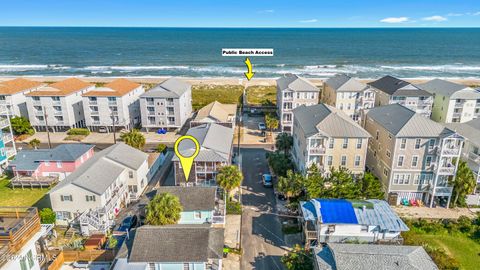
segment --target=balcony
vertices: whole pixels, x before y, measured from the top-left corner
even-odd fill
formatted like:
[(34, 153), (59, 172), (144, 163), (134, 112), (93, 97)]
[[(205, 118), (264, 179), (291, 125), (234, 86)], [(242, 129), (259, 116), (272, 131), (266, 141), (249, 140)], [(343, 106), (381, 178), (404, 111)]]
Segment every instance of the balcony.
[(59, 179), (58, 176), (31, 176), (17, 175), (11, 180), (11, 184), (13, 188), (17, 187), (21, 187), (22, 189), (25, 187), (29, 188), (38, 187), (42, 188), (43, 187), (49, 187), (53, 185), (54, 184), (58, 183)]
[(99, 115), (99, 111), (97, 110), (92, 110), (91, 112), (90, 110), (90, 115)]
[(103, 208), (100, 209), (100, 213), (103, 213), (108, 214), (112, 210), (114, 206), (118, 204), (123, 195), (124, 194), (125, 194), (127, 190), (127, 186), (125, 184), (121, 184), (121, 185), (116, 187), (112, 193), (111, 197)]
[(154, 116), (155, 116), (155, 111), (149, 111), (148, 110), (147, 115)]
[(176, 115), (175, 114), (175, 112), (173, 111), (167, 111), (167, 115), (172, 116)]
[(58, 120), (53, 123), (55, 125), (60, 125), (58, 126), (65, 125), (65, 121), (61, 120), (62, 121)]
[(17, 153), (15, 148), (11, 147), (6, 147), (4, 148), (6, 153), (7, 158), (9, 158), (15, 156), (16, 154)]
[(477, 153), (470, 152), (468, 155), (468, 159), (472, 160), (473, 162), (478, 163), (480, 164), (480, 154), (475, 154)]
[(326, 148), (324, 147), (314, 147), (310, 146), (309, 151), (310, 154), (325, 154), (326, 150)]
[(97, 105), (98, 103), (98, 101), (96, 100), (89, 100), (88, 104), (89, 102), (89, 105)]
[(463, 108), (465, 101), (461, 101), (463, 102), (457, 102), (454, 104), (454, 108)]
[(0, 120), (0, 129), (2, 129), (9, 126), (10, 124), (8, 120), (7, 119), (4, 119)]
[(108, 103), (108, 105), (111, 105), (116, 106), (117, 105), (117, 101), (113, 101), (109, 100)]
[(40, 100), (37, 100), (33, 99), (32, 102), (32, 104), (37, 106), (41, 106), (42, 104)]
[(454, 187), (446, 187), (438, 186), (434, 188), (431, 188), (429, 191), (430, 194), (434, 194), (432, 193), (435, 192), (435, 196), (450, 196), (452, 194), (453, 188)]
[(35, 110), (35, 114), (34, 112), (35, 116), (44, 116), (44, 114), (43, 110)]
[(215, 166), (207, 166), (197, 165), (196, 167), (195, 165), (196, 171), (197, 172), (215, 172), (216, 170)]
[(176, 104), (173, 102), (166, 102), (166, 106), (173, 106)]
[(118, 111), (110, 111), (110, 115), (117, 116), (118, 116)]
[(6, 143), (12, 141), (13, 141), (13, 135), (10, 133), (4, 133), (2, 138), (4, 143)]
[(92, 121), (92, 124), (95, 125), (100, 125), (100, 121), (96, 120), (98, 121)]
[(438, 172), (439, 174), (444, 175), (454, 175), (456, 170), (454, 166), (452, 165), (450, 166), (443, 167), (439, 167)]
[(458, 156), (460, 153), (461, 149), (456, 147), (451, 148), (447, 146), (447, 147), (442, 148), (441, 150), (439, 149), (437, 149), (437, 154), (445, 156)]
[(63, 111), (59, 110), (54, 110), (53, 115), (55, 115), (59, 116), (63, 115)]
[(57, 106), (61, 106), (62, 104), (60, 100), (55, 100), (51, 102), (53, 103), (52, 104)]
[(154, 101), (147, 101), (146, 104), (148, 106), (154, 106), (155, 105)]
[(287, 96), (283, 96), (283, 100), (288, 101), (289, 101), (293, 100), (293, 96), (289, 96), (291, 95)]

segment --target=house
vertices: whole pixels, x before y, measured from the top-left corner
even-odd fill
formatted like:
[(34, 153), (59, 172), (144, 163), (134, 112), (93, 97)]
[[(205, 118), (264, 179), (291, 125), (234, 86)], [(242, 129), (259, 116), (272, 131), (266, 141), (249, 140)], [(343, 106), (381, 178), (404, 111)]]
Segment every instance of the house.
[(86, 144), (63, 144), (51, 149), (21, 150), (10, 164), (9, 167), (14, 176), (12, 183), (19, 186), (37, 183), (41, 185), (42, 181), (49, 185), (62, 180), (80, 167), (84, 163), (94, 155), (94, 145)]
[(191, 85), (185, 82), (175, 78), (170, 78), (140, 96), (141, 120), (142, 126), (147, 130), (160, 128), (165, 129), (180, 129), (192, 114), (192, 106)]
[(375, 93), (367, 84), (363, 83), (356, 79), (344, 74), (339, 74), (332, 77), (325, 81), (324, 84), (321, 97), (321, 101), (326, 104), (337, 108), (345, 113), (358, 123), (360, 122), (360, 114), (363, 109), (373, 108), (375, 104)]
[[(216, 184), (216, 176), (219, 169), (223, 166), (230, 165), (232, 160), (233, 138), (233, 129), (217, 124), (214, 123), (210, 124), (205, 124), (190, 128), (186, 134), (196, 138), (200, 146), (199, 153), (194, 160), (188, 181), (186, 181), (181, 165), (176, 154), (172, 159), (174, 167), (175, 179), (175, 185), (190, 186), (203, 185), (210, 186)], [(179, 145), (178, 150), (185, 156), (191, 156), (195, 151), (195, 144), (189, 140), (184, 140)]]
[(404, 106), (425, 117), (430, 118), (432, 110), (433, 98), (432, 94), (408, 82), (391, 76), (387, 76), (367, 84), (372, 87), (376, 93), (375, 96), (375, 102), (376, 106), (382, 106), (392, 104), (399, 104)]
[(447, 127), (457, 132), (465, 138), (465, 143), (462, 152), (462, 159), (466, 161), (469, 167), (474, 174), (477, 184), (473, 194), (467, 196), (467, 204), (472, 205), (480, 205), (480, 118), (479, 118), (463, 123), (452, 123), (446, 124)]
[(22, 116), (28, 118), (28, 112), (26, 102), (26, 98), (25, 94), (31, 91), (37, 90), (39, 88), (45, 85), (44, 83), (29, 80), (22, 78), (18, 78), (16, 79), (0, 82), (0, 105), (6, 106), (6, 111), (2, 112), (2, 116), (6, 112), (10, 116)]
[(318, 104), (320, 89), (312, 83), (305, 79), (293, 74), (286, 74), (276, 81), (277, 85), (277, 113), (279, 117), (281, 130), (283, 132), (287, 132), (291, 134), (293, 123), (293, 109), (305, 104), (306, 106)]
[(70, 78), (37, 89), (26, 94), (28, 100), (26, 100), (30, 123), (38, 131), (45, 131), (47, 126), (54, 131), (65, 131), (71, 128), (78, 128), (85, 127), (85, 120), (82, 102), (82, 95), (95, 87), (93, 85), (75, 78)]
[(407, 108), (398, 104), (392, 104), (387, 106), (375, 107), (367, 112), (363, 120), (363, 126), (373, 137), (369, 143), (367, 157), (367, 168), (375, 174), (381, 181), (391, 204), (398, 204), (403, 200), (419, 200), (425, 202), (431, 207), (435, 201), (448, 205), (452, 194), (452, 188), (449, 183), (454, 180), (456, 174), (459, 157), (460, 157), (464, 139), (454, 131)]
[(57, 223), (62, 224), (72, 223), (72, 221), (79, 222), (82, 227), (82, 231), (87, 234), (91, 231), (106, 231), (112, 224), (114, 218), (121, 208), (129, 204), (132, 199), (138, 198), (147, 186), (148, 158), (147, 154), (123, 143), (117, 143), (97, 153), (57, 185), (50, 190), (49, 195), (52, 209), (57, 215)]
[(314, 164), (327, 175), (330, 171), (331, 167), (337, 168), (342, 167), (346, 168), (354, 174), (363, 174), (365, 170), (365, 165), (368, 139), (370, 138), (370, 134), (346, 114), (340, 110), (325, 104), (321, 103), (313, 106), (307, 106), (303, 105), (294, 109), (293, 113), (294, 117), (293, 134), (293, 160), (296, 165), (298, 170), (305, 174), (307, 173), (309, 168)]
[(123, 244), (119, 251), (111, 269), (116, 270), (132, 270), (159, 269), (182, 270), (187, 269), (222, 270), (222, 264), (224, 241), (224, 229), (218, 228), (213, 228), (207, 225), (185, 225), (149, 226), (147, 225), (134, 229), (129, 233), (130, 237)]
[(422, 246), (379, 245), (357, 244), (349, 244), (329, 243), (324, 246), (319, 246), (314, 248), (314, 269), (319, 270), (348, 270), (353, 269), (360, 270), (383, 269), (411, 270), (411, 269), (434, 270), (439, 269)]
[(162, 186), (157, 190), (157, 194), (168, 193), (178, 197), (183, 209), (181, 213), (181, 217), (178, 224), (211, 224), (214, 226), (223, 226), (225, 223), (226, 205), (224, 196), (222, 196), (217, 187), (202, 187), (198, 186), (192, 187), (168, 186)]
[(403, 242), (399, 233), (410, 230), (406, 225), (396, 214), (385, 201), (375, 199), (362, 201), (358, 200), (332, 199), (314, 199), (307, 201), (300, 201), (300, 208), (301, 224), (303, 231), (303, 237), (307, 247), (317, 246), (321, 243), (338, 243), (352, 241), (358, 241), (372, 243), (392, 243)]
[(440, 79), (435, 79), (425, 83), (417, 85), (417, 86), (433, 95), (433, 106), (431, 119), (437, 122), (446, 123), (460, 123), (467, 122), (473, 119), (480, 117), (480, 91), (463, 85)]
[(190, 123), (190, 127), (198, 126), (199, 125), (209, 123), (216, 123), (227, 127), (234, 128), (236, 119), (237, 109), (237, 104), (223, 104), (217, 101), (215, 101), (202, 108), (198, 111), (195, 117)]
[(91, 130), (97, 131), (101, 127), (106, 129), (111, 132), (115, 124), (116, 129), (126, 129), (128, 130), (141, 123), (139, 96), (145, 92), (142, 85), (126, 79), (120, 78), (108, 83), (101, 87), (98, 87), (83, 94), (83, 108), (85, 115), (85, 125)]

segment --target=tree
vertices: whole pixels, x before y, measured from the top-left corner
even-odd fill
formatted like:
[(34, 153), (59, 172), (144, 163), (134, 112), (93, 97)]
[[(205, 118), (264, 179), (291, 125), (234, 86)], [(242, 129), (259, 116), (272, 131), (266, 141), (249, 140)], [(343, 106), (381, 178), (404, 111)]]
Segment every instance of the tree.
[(266, 126), (270, 131), (270, 135), (273, 139), (273, 129), (277, 129), (279, 125), (279, 122), (277, 118), (274, 114), (270, 113), (269, 113), (265, 115), (265, 122)]
[(130, 146), (141, 150), (144, 146), (146, 141), (144, 135), (141, 133), (136, 129), (132, 129), (131, 131), (123, 132), (120, 136), (120, 137), (126, 144)]
[(455, 180), (450, 183), (453, 187), (453, 200), (451, 203), (452, 206), (457, 206), (457, 204), (463, 206), (465, 205), (465, 196), (473, 192), (476, 185), (475, 177), (472, 171), (468, 166), (467, 162), (460, 160), (459, 162)]
[(292, 198), (300, 196), (303, 190), (304, 184), (305, 179), (304, 176), (298, 173), (294, 173), (291, 169), (287, 173), (286, 177), (279, 177), (279, 179), (277, 185), (277, 190), (280, 192), (289, 200)]
[(37, 149), (39, 147), (40, 143), (41, 143), (39, 139), (35, 138), (33, 139), (28, 143), (30, 147), (31, 147), (35, 149)]
[(183, 208), (180, 202), (179, 198), (169, 193), (159, 193), (161, 194), (156, 194), (154, 198), (150, 201), (146, 208), (146, 223), (150, 225), (165, 225), (176, 224), (180, 219)]
[(308, 249), (304, 248), (297, 244), (293, 248), (293, 249), (282, 257), (281, 260), (287, 270), (314, 270), (312, 255), (310, 251)]
[(382, 185), (378, 178), (375, 177), (372, 173), (368, 172), (367, 171), (359, 181), (360, 191), (360, 195), (361, 199), (383, 199), (384, 197), (384, 192), (382, 188)]
[(281, 133), (277, 136), (276, 141), (276, 147), (279, 151), (283, 151), (285, 153), (283, 154), (288, 154), (290, 151), (293, 145), (293, 138), (290, 134), (286, 133)]
[(227, 193), (229, 195), (230, 195), (230, 191), (240, 186), (242, 181), (243, 181), (243, 176), (238, 167), (233, 165), (228, 165), (230, 166), (225, 166), (220, 169), (216, 177), (216, 180), (219, 186), (223, 188)]
[(56, 221), (56, 215), (54, 211), (52, 209), (48, 208), (43, 208), (39, 213), (40, 219), (42, 224), (54, 224)]
[(108, 248), (113, 249), (118, 246), (118, 240), (114, 235), (110, 234), (108, 237)]
[(161, 143), (157, 145), (156, 150), (159, 153), (166, 153), (167, 150), (167, 146), (164, 144)]
[(286, 176), (288, 170), (292, 170), (293, 168), (293, 164), (290, 158), (290, 156), (280, 152), (277, 151), (272, 153), (268, 153), (267, 158), (268, 162), (274, 173), (278, 176)]
[(17, 135), (21, 135), (26, 134), (33, 135), (35, 132), (27, 118), (20, 116), (15, 116), (10, 119), (11, 124), (13, 132)]

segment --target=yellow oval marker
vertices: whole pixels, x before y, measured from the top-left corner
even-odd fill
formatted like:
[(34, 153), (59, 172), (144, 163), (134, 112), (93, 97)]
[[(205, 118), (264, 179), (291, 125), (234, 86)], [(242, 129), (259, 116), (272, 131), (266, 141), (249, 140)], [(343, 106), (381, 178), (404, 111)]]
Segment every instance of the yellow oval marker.
[[(183, 171), (185, 176), (186, 182), (188, 182), (189, 176), (194, 160), (199, 153), (200, 149), (200, 147), (199, 143), (195, 137), (188, 135), (184, 135), (186, 136), (182, 136), (177, 139), (174, 145), (174, 151), (177, 157), (179, 158), (181, 165)], [(191, 140), (195, 145), (195, 151), (192, 156), (187, 157), (183, 156), (180, 152), (178, 148), (179, 145), (182, 140)]]

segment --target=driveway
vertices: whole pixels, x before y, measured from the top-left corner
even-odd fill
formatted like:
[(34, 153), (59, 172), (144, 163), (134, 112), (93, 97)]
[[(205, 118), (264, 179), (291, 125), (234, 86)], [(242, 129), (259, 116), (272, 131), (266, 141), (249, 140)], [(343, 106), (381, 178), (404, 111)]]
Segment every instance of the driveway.
[(268, 172), (268, 167), (266, 162), (264, 149), (244, 149), (241, 150), (243, 163), (242, 168), (244, 176), (242, 201), (243, 205), (242, 224), (242, 244), (243, 254), (241, 264), (241, 269), (284, 269), (280, 261), (281, 256), (286, 252), (286, 246), (281, 228), (281, 224), (276, 213), (275, 200), (272, 188), (264, 188), (261, 182), (260, 174)]

